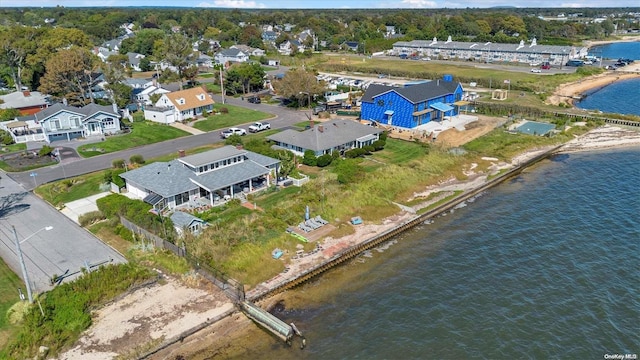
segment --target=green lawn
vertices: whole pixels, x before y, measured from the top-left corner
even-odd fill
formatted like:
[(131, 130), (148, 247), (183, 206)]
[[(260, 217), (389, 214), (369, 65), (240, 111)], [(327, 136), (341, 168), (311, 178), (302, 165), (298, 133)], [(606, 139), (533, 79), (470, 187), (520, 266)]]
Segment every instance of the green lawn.
[(14, 329), (15, 327), (8, 322), (7, 313), (10, 307), (19, 301), (19, 295), (16, 289), (21, 288), (26, 297), (26, 289), (21, 280), (0, 258), (0, 348), (3, 348), (8, 338)]
[(104, 141), (99, 143), (80, 146), (77, 152), (84, 157), (90, 157), (122, 150), (144, 145), (160, 142), (190, 135), (191, 134), (173, 127), (156, 123), (146, 121), (144, 122), (136, 122), (132, 124), (132, 133), (108, 137)]
[(207, 119), (198, 121), (195, 123), (193, 127), (200, 130), (208, 132), (209, 131), (220, 129), (272, 118), (272, 114), (226, 104), (216, 104), (214, 108), (219, 109), (223, 107), (227, 108), (229, 112), (226, 114), (210, 115)]
[(55, 206), (88, 197), (99, 193), (106, 190), (100, 188), (103, 183), (106, 170), (83, 175), (76, 177), (45, 184), (36, 188), (35, 192), (46, 201)]
[(402, 164), (425, 156), (425, 149), (419, 144), (402, 140), (387, 138), (385, 147), (385, 151), (376, 152), (372, 154), (373, 158), (384, 163), (395, 164)]
[(0, 152), (3, 153), (9, 153), (26, 150), (26, 145), (25, 143), (21, 143), (19, 144), (3, 145)]

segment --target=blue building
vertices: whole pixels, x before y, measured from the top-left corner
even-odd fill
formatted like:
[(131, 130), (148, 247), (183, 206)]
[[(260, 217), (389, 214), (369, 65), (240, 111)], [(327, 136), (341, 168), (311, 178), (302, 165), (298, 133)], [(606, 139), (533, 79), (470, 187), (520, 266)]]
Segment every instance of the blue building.
[(404, 87), (395, 87), (373, 84), (368, 87), (361, 101), (361, 119), (370, 120), (389, 125), (406, 128), (414, 128), (432, 121), (441, 121), (446, 116), (456, 116), (459, 108), (453, 104), (461, 100), (463, 95), (463, 89), (460, 83), (454, 82), (450, 75), (446, 75), (443, 80), (438, 80), (408, 85)]

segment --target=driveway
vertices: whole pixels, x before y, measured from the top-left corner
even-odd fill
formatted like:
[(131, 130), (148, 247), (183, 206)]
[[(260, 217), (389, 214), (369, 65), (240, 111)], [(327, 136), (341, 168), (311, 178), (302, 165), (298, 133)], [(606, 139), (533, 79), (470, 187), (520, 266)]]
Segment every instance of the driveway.
[[(119, 253), (82, 228), (38, 197), (24, 190), (22, 186), (9, 178), (4, 173), (0, 173), (2, 177), (0, 184), (0, 255), (10, 268), (22, 278), (22, 273), (18, 259), (13, 229), (15, 227), (19, 241), (22, 241), (21, 247), (27, 271), (34, 293), (47, 291), (51, 289), (50, 279), (55, 275), (61, 275), (68, 271), (72, 273), (78, 272), (87, 265), (95, 265), (99, 263), (123, 263), (127, 260)], [(48, 231), (44, 229), (49, 226), (54, 227)], [(67, 279), (79, 276), (75, 274)]]

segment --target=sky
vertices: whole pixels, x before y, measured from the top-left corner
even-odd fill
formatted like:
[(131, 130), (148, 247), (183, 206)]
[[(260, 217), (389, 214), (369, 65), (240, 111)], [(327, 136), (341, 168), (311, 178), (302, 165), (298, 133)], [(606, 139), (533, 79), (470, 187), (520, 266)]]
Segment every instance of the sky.
[(184, 0), (180, 1), (170, 0), (105, 0), (101, 1), (89, 0), (0, 0), (0, 7), (54, 7), (58, 5), (69, 7), (90, 7), (94, 6), (105, 7), (150, 6), (154, 7), (163, 6), (198, 7), (263, 9), (290, 9), (331, 8), (335, 9), (382, 8), (388, 8), (392, 9), (403, 8), (411, 9), (416, 8), (426, 9), (433, 8), (486, 8), (498, 6), (571, 8), (598, 7), (636, 7), (640, 6), (637, 0), (621, 0), (614, 2), (609, 2), (598, 0), (540, 0), (533, 3), (529, 0), (476, 0), (472, 2), (461, 0), (352, 0), (348, 1), (340, 0), (309, 1), (291, 0)]

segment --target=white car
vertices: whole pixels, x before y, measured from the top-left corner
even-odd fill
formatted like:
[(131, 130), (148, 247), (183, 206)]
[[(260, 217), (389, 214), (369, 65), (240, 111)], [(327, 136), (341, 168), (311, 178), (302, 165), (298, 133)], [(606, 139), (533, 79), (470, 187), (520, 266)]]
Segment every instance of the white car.
[(532, 73), (541, 73), (542, 71), (543, 70), (536, 68), (534, 68), (530, 70)]
[(223, 131), (220, 133), (222, 138), (226, 139), (235, 134), (242, 136), (246, 135), (246, 129), (236, 128), (233, 127)]

